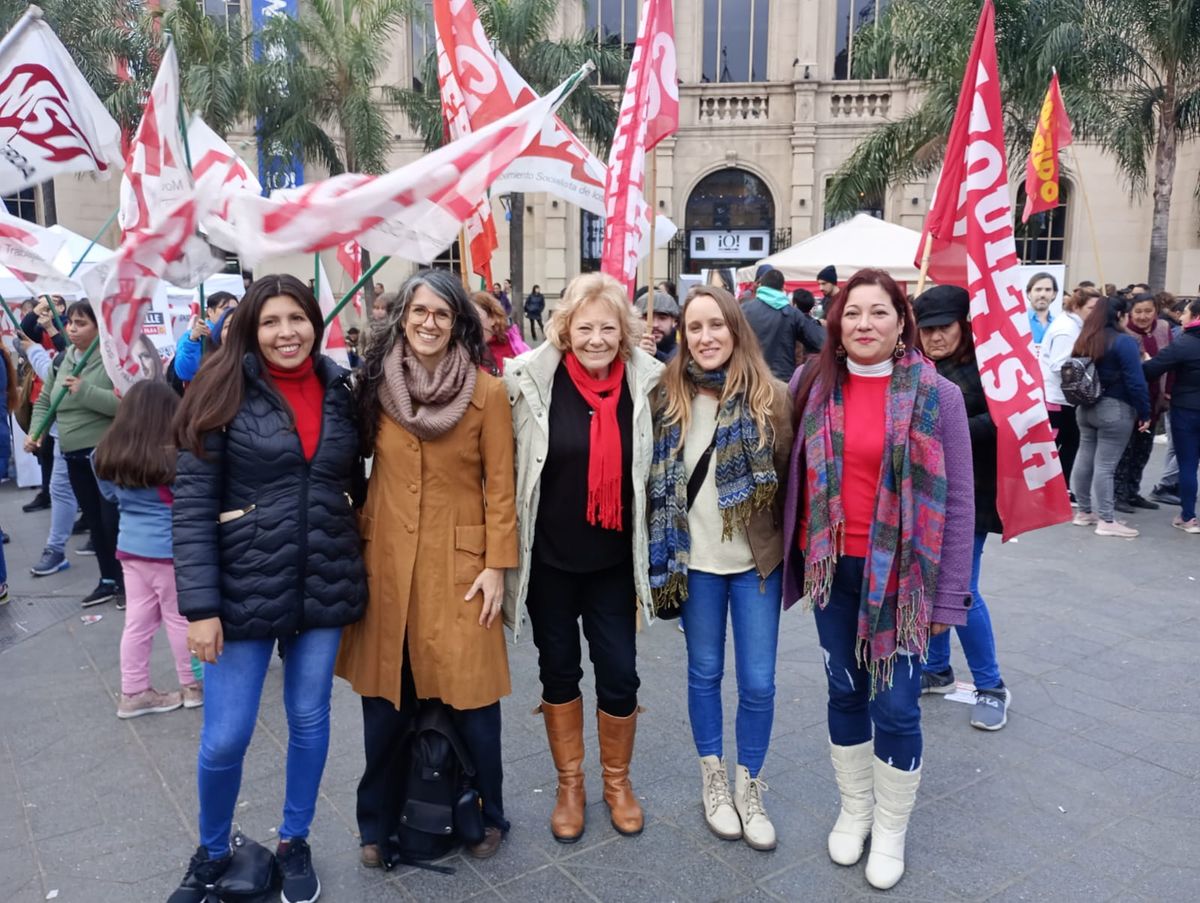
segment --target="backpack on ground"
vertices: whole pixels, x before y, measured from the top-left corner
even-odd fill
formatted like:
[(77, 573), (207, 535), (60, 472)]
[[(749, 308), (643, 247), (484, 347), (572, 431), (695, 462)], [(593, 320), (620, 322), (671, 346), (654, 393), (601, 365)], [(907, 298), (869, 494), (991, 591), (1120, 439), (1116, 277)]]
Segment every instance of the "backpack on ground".
[[(389, 869), (398, 864), (421, 865), (446, 856), (459, 844), (474, 845), (482, 841), (484, 832), (479, 794), (471, 785), (475, 772), (472, 761), (453, 723), (449, 707), (437, 700), (422, 700), (419, 711), (406, 738), (400, 762), (403, 784), (402, 800), (384, 858), (385, 864)], [(423, 866), (441, 871), (453, 871), (443, 867)]]
[(1063, 363), (1060, 370), (1061, 389), (1064, 397), (1070, 405), (1087, 407), (1096, 404), (1102, 396), (1102, 387), (1093, 359), (1086, 357), (1069, 357)]

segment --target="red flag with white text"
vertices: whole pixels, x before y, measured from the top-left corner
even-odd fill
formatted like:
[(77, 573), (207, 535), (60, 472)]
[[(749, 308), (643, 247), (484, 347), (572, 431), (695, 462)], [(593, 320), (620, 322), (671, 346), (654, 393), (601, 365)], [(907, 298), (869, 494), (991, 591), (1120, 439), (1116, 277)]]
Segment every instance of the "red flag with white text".
[(53, 30), (32, 6), (0, 43), (0, 195), (11, 194), (66, 173), (91, 172), (104, 179), (123, 166), (120, 129), (88, 83)]
[[(324, 331), (321, 351), (341, 366), (349, 368), (348, 350), (340, 315), (331, 318)], [(318, 288), (318, 301), (322, 315), (327, 318), (333, 313), (339, 299), (333, 293), (332, 285), (319, 255), (317, 262), (319, 283)]]
[(1004, 539), (1071, 519), (1072, 512), (1045, 405), (1040, 368), (1032, 352), (1031, 335), (1014, 237), (995, 42), (995, 11), (991, 0), (985, 0), (937, 187), (920, 248), (932, 236), (930, 276), (938, 283), (965, 286), (971, 297), (971, 325), (978, 365), (989, 410), (997, 432), (997, 506), (1004, 528)]
[[(482, 36), (482, 27), (470, 0), (453, 0), (458, 9), (452, 9), (452, 0), (434, 0), (433, 13), (436, 36), (439, 83), (443, 118), (449, 138), (454, 141), (469, 134), (473, 131), (467, 96), (453, 60), (458, 57), (460, 37), (472, 40)], [(489, 197), (485, 191), (465, 225), (469, 245), (472, 270), (484, 279), (490, 292), (493, 283), (490, 256), (499, 246)], [(494, 59), (483, 59), (476, 62), (474, 72), (477, 79), (497, 78), (494, 68)], [(472, 30), (478, 28), (478, 36), (465, 34), (463, 29)]]
[[(352, 285), (357, 283), (362, 274), (362, 262), (361, 249), (357, 242), (352, 239), (338, 245), (336, 256), (339, 264), (350, 278)], [(355, 293), (352, 303), (357, 314), (361, 316), (363, 312), (362, 305), (362, 291)]]
[(645, 0), (637, 39), (610, 153), (605, 190), (605, 230), (601, 269), (619, 280), (632, 298), (636, 287), (637, 267), (653, 211), (644, 196), (646, 154), (660, 141), (678, 129), (679, 106), (675, 54), (673, 13), (670, 0)]
[(1032, 215), (1054, 209), (1058, 206), (1060, 195), (1058, 151), (1073, 143), (1072, 127), (1061, 94), (1058, 75), (1055, 71), (1040, 111), (1026, 168), (1026, 202), (1022, 216), (1022, 222), (1027, 222)]

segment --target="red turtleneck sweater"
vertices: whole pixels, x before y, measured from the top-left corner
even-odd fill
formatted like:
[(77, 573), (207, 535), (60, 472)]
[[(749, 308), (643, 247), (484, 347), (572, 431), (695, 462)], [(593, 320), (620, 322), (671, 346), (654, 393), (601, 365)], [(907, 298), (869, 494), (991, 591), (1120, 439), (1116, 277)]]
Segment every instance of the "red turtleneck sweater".
[(314, 358), (308, 357), (297, 368), (283, 369), (267, 363), (267, 369), (272, 379), (291, 409), (306, 461), (311, 460), (317, 448), (321, 431), (324, 388), (314, 371)]

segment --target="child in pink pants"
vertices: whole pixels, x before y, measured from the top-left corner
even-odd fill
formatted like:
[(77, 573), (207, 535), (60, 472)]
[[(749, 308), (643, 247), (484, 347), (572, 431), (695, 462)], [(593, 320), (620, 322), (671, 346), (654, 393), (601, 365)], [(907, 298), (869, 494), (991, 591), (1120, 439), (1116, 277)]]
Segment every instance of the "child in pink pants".
[[(134, 385), (122, 400), (114, 422), (94, 452), (93, 463), (101, 493), (119, 506), (120, 520), (116, 554), (124, 573), (127, 608), (120, 652), (122, 684), (117, 717), (128, 718), (203, 705), (203, 691), (192, 670), (187, 640), (188, 624), (178, 611), (173, 560), (171, 510), (176, 454), (175, 446), (162, 440), (172, 436), (171, 423), (179, 400), (175, 392), (163, 382), (144, 380)], [(181, 690), (162, 692), (151, 686), (150, 663), (153, 641), (160, 624), (166, 629)]]

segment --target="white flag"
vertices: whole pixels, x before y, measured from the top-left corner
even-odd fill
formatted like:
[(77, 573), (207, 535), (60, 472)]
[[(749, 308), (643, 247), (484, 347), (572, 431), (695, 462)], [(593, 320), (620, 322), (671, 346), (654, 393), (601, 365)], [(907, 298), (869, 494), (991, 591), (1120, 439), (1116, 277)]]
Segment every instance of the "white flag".
[[(334, 317), (325, 327), (321, 351), (344, 368), (349, 368), (348, 350), (339, 315)], [(339, 299), (335, 297), (332, 286), (322, 262), (318, 259), (318, 301), (322, 315), (328, 319)]]
[(103, 178), (122, 166), (120, 129), (86, 81), (55, 34), (32, 7), (0, 43), (0, 194), (9, 194), (43, 182), (60, 174), (91, 171)]
[(54, 266), (53, 261), (65, 240), (65, 236), (56, 235), (46, 229), (10, 215), (0, 204), (0, 266), (7, 267), (15, 277), (29, 287), (31, 293), (77, 293), (81, 290), (79, 284), (66, 276)]
[(345, 174), (293, 189), (275, 190), (268, 199), (242, 194), (232, 199), (231, 246), (251, 270), (264, 258), (295, 253), (314, 253), (354, 238), (373, 253), (429, 262), (457, 238), (461, 224), (469, 217), (491, 182), (534, 138), (582, 75), (575, 75), (556, 90), (487, 127), (429, 153), (413, 163), (382, 176)]
[(193, 179), (198, 183), (210, 179), (219, 179), (216, 208), (210, 215), (210, 221), (214, 216), (224, 220), (228, 212), (230, 198), (239, 192), (247, 191), (255, 195), (262, 194), (262, 187), (259, 181), (233, 149), (210, 128), (199, 116), (194, 115), (188, 127), (188, 145), (191, 155)]

